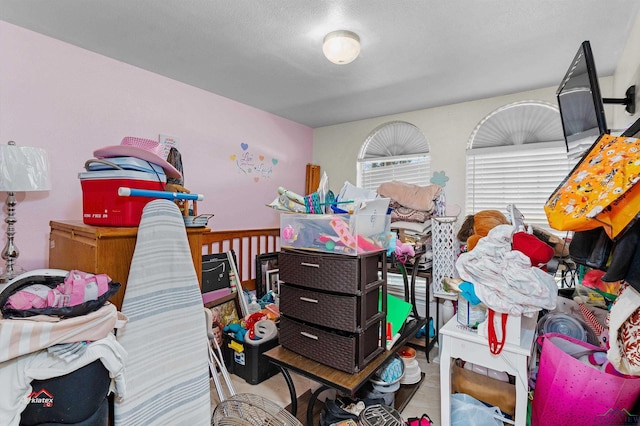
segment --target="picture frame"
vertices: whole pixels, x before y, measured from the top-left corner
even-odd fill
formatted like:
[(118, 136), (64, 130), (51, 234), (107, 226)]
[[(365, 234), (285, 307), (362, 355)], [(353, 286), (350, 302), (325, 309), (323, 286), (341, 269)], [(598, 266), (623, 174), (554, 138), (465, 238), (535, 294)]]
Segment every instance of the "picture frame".
[(212, 325), (213, 333), (216, 337), (219, 346), (222, 347), (222, 334), (224, 327), (231, 324), (240, 322), (241, 311), (237, 292), (234, 292), (220, 298), (204, 304), (205, 308), (210, 310), (212, 315)]
[(274, 294), (279, 295), (280, 287), (279, 273), (279, 269), (273, 269), (266, 272), (267, 291), (273, 291)]
[(278, 252), (270, 252), (256, 255), (256, 276), (255, 281), (256, 297), (259, 299), (263, 297), (269, 290), (269, 282), (267, 279), (267, 271), (278, 271)]
[(248, 306), (249, 302), (247, 294), (242, 287), (240, 276), (237, 269), (235, 259), (235, 255), (233, 251), (227, 252), (228, 256), (228, 262), (230, 269), (229, 271), (230, 277), (231, 292), (238, 295), (239, 312), (243, 318), (249, 315), (249, 310)]
[(203, 301), (205, 304), (219, 299), (224, 296), (228, 295), (234, 291), (233, 287), (234, 283), (232, 282), (233, 274), (237, 277), (237, 272), (235, 266), (235, 253), (232, 249), (226, 252), (202, 255), (202, 270), (201, 281), (202, 285), (201, 289)]

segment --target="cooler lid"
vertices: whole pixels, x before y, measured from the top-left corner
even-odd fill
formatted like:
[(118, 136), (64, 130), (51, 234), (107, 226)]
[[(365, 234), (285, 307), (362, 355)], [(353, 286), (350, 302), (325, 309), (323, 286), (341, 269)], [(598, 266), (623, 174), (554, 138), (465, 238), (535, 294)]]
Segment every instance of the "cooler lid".
[(155, 173), (126, 170), (100, 170), (98, 171), (79, 172), (78, 176), (80, 180), (97, 180), (120, 179), (128, 179), (149, 181), (166, 183), (166, 175), (160, 175)]

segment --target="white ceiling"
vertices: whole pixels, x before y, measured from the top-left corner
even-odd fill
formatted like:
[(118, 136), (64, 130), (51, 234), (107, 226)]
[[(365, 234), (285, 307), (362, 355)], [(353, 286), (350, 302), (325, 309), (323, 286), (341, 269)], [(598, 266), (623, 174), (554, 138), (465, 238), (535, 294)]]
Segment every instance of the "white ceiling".
[[(582, 40), (590, 40), (600, 77), (612, 75), (640, 8), (637, 0), (339, 0), (0, 0), (0, 19), (258, 108), (315, 128), (350, 121), (479, 99), (558, 85)], [(333, 65), (322, 56), (321, 42), (326, 33), (337, 29), (347, 29), (358, 33), (362, 42), (362, 54), (349, 65)]]

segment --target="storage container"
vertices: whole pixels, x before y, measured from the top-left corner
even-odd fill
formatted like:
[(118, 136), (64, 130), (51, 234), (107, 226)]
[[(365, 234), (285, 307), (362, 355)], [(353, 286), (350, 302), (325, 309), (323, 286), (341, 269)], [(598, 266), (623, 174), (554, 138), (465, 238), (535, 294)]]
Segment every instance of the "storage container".
[(462, 393), (470, 396), (490, 405), (499, 407), (501, 411), (511, 416), (515, 415), (516, 396), (515, 385), (510, 383), (501, 381), (493, 378), (464, 368), (453, 362), (451, 370), (451, 385), (452, 393)]
[(306, 323), (283, 316), (280, 321), (280, 344), (285, 348), (318, 362), (348, 373), (357, 373), (385, 349), (381, 346), (380, 337), (385, 319), (378, 320), (360, 333), (345, 333)]
[(457, 302), (457, 313), (456, 311), (457, 320), (460, 324), (476, 329), (480, 323), (486, 320), (487, 314), (486, 308), (483, 304), (474, 305), (468, 302), (466, 298), (460, 295)]
[(262, 355), (266, 351), (279, 345), (278, 338), (271, 339), (254, 345), (239, 340), (226, 333), (223, 333), (223, 351), (225, 366), (229, 372), (242, 378), (248, 383), (255, 385), (260, 383), (276, 374), (279, 371), (277, 366), (269, 362), (268, 358)]
[[(524, 316), (508, 315), (506, 326), (506, 332), (505, 343), (516, 345), (520, 345), (522, 334), (527, 330), (532, 333), (535, 330), (537, 321), (537, 316), (530, 317)], [(489, 317), (478, 325), (478, 335), (483, 336), (488, 339), (489, 334), (488, 326)], [(499, 340), (502, 338), (501, 317), (499, 313), (496, 313), (494, 319), (494, 327)]]
[(281, 247), (304, 249), (347, 255), (354, 255), (388, 249), (391, 236), (390, 231), (390, 214), (363, 214), (359, 215), (337, 214), (305, 214), (283, 213), (281, 217)]
[(153, 198), (133, 196), (125, 197), (118, 195), (118, 187), (125, 187), (137, 189), (164, 191), (167, 177), (153, 173), (125, 170), (104, 170), (78, 173), (82, 188), (83, 216), (83, 222), (88, 225), (134, 227), (139, 225), (143, 208)]
[(379, 252), (357, 256), (345, 256), (302, 250), (284, 249), (278, 253), (279, 277), (280, 281), (317, 290), (330, 291), (344, 294), (359, 295), (373, 287), (378, 287), (381, 283), (380, 271), (384, 270), (386, 257)]

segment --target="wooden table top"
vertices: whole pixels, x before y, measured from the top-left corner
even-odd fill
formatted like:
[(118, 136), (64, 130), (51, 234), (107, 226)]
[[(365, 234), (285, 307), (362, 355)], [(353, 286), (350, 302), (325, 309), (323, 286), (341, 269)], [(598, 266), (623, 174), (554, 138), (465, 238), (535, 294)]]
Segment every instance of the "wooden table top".
[(404, 333), (392, 349), (384, 351), (370, 362), (360, 371), (356, 373), (348, 373), (312, 360), (285, 348), (280, 345), (263, 353), (272, 362), (281, 367), (295, 372), (310, 379), (352, 396), (371, 378), (382, 364), (386, 361), (403, 345), (416, 334), (420, 327), (426, 323), (426, 319), (420, 319), (406, 324)]

